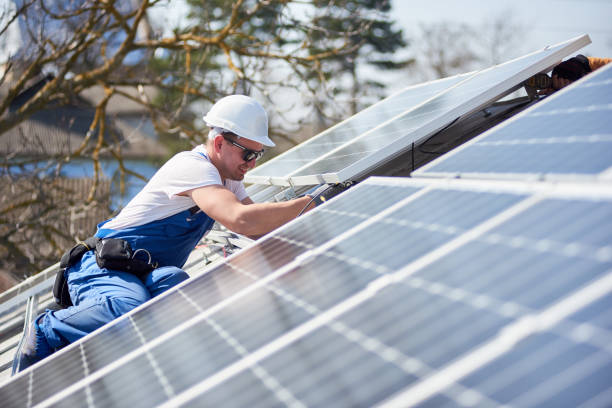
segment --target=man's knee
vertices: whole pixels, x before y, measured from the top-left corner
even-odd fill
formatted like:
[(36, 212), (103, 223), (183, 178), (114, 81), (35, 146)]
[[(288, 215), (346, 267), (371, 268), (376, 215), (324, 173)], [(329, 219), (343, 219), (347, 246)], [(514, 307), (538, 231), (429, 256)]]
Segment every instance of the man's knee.
[[(85, 300), (78, 305), (50, 313), (49, 326), (64, 331), (69, 332), (75, 329), (77, 338), (81, 335), (90, 332), (115, 319), (127, 313), (147, 301), (151, 297), (115, 296), (104, 296), (106, 297), (91, 298)], [(64, 336), (70, 339), (71, 336)]]
[(120, 316), (125, 314), (144, 303), (149, 299), (137, 299), (130, 297), (111, 297), (107, 299), (107, 306), (110, 313), (108, 316), (110, 318), (109, 321)]
[(147, 275), (145, 282), (145, 285), (149, 291), (152, 297), (156, 296), (173, 287), (189, 278), (189, 275), (181, 269), (173, 266), (168, 266), (166, 267), (157, 268)]

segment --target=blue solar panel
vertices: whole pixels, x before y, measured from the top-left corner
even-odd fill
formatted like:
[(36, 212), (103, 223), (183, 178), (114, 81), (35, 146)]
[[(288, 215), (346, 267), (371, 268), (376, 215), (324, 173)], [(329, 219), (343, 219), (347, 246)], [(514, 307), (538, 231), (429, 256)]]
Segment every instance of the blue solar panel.
[(472, 142), (414, 172), (413, 176), (456, 176), (466, 178), (498, 178), (502, 177), (566, 179), (579, 177), (595, 179), (609, 177), (605, 174), (612, 166), (612, 67), (608, 66), (596, 71), (574, 84), (548, 97), (523, 113), (480, 136)]

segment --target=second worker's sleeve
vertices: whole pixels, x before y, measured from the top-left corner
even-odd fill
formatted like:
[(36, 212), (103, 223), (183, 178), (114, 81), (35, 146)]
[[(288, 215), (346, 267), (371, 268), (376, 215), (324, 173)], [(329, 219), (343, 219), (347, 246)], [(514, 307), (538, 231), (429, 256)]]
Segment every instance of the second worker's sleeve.
[(590, 66), (593, 71), (611, 62), (612, 62), (612, 58), (604, 58), (592, 57), (588, 57), (588, 61)]

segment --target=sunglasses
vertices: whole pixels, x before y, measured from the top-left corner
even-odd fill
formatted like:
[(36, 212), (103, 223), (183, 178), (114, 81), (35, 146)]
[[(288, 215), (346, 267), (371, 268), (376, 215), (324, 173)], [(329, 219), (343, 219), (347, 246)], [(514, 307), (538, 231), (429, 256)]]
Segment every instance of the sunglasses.
[(258, 151), (252, 150), (245, 147), (230, 139), (224, 134), (223, 133), (223, 137), (226, 141), (235, 146), (238, 147), (244, 151), (242, 157), (245, 162), (248, 162), (254, 159), (256, 160), (260, 159), (263, 155), (264, 154), (264, 150), (263, 149)]

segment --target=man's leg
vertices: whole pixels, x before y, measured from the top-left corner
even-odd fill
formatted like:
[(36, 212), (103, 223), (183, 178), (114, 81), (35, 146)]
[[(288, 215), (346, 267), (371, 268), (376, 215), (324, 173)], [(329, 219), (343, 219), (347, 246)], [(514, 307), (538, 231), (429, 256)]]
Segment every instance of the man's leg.
[(37, 318), (29, 340), (26, 344), (32, 344), (34, 349), (26, 350), (23, 369), (47, 356), (56, 350), (62, 348), (147, 301), (151, 296), (142, 281), (135, 275), (125, 272), (101, 269), (96, 265), (94, 252), (88, 252), (83, 257), (81, 261), (69, 269), (67, 279), (73, 306), (56, 311), (48, 310)]

